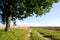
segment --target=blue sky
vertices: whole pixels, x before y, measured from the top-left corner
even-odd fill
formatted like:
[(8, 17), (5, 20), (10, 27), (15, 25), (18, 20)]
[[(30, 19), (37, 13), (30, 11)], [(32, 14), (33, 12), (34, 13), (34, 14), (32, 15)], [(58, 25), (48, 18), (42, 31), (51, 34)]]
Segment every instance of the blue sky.
[[(31, 17), (29, 17), (23, 20), (16, 20), (17, 27), (18, 26), (60, 26), (60, 2), (53, 4), (53, 6), (49, 13), (46, 13), (46, 15), (44, 15), (41, 17), (35, 17), (35, 15)], [(12, 21), (11, 24), (13, 24)], [(2, 25), (1, 23), (0, 25)]]

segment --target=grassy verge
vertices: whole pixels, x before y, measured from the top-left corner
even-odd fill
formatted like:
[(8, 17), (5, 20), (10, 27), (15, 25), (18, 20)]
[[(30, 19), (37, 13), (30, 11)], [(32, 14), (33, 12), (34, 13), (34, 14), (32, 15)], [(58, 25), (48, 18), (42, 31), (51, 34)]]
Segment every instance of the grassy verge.
[(25, 29), (26, 30), (21, 30), (23, 29), (19, 30), (21, 29), (17, 30), (13, 29), (15, 30), (11, 30), (7, 32), (2, 31), (1, 29), (0, 32), (0, 40), (28, 40), (27, 33), (28, 35), (29, 31)]
[(47, 40), (45, 38), (37, 34), (39, 33), (37, 31), (33, 29), (31, 33), (31, 40)]

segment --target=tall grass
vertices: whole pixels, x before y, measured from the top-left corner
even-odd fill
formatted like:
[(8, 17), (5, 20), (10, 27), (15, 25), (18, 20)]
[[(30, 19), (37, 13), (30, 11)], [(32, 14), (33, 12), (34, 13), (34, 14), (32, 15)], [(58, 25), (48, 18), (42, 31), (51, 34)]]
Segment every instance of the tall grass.
[(7, 32), (1, 31), (0, 32), (0, 40), (28, 40), (27, 34), (30, 32), (27, 30), (11, 30)]

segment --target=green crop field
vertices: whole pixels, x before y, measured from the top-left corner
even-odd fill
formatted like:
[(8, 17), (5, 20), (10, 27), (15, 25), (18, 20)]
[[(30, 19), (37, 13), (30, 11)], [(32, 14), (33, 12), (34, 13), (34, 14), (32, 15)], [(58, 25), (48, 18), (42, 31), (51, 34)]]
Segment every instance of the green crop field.
[(60, 31), (50, 30), (38, 28), (32, 28), (38, 31), (39, 33), (45, 37), (48, 37), (52, 39), (53, 40), (60, 40)]
[(50, 30), (39, 28), (28, 28), (26, 29), (10, 29), (10, 31), (6, 32), (2, 29), (0, 29), (0, 40), (47, 40), (46, 37), (51, 39), (52, 40), (60, 40), (60, 31)]

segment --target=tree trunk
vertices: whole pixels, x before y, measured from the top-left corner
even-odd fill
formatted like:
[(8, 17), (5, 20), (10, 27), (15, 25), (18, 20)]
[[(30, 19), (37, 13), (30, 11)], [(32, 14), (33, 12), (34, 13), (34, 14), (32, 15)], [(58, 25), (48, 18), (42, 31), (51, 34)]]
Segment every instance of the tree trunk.
[(10, 25), (11, 17), (10, 19), (12, 12), (12, 5), (9, 5), (8, 7), (7, 14), (8, 12), (6, 19), (6, 26), (5, 31), (9, 31)]
[(7, 17), (6, 18), (6, 26), (5, 31), (8, 31), (10, 27), (10, 16), (9, 16)]

